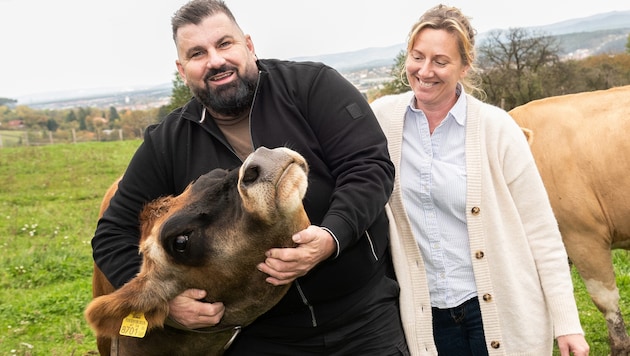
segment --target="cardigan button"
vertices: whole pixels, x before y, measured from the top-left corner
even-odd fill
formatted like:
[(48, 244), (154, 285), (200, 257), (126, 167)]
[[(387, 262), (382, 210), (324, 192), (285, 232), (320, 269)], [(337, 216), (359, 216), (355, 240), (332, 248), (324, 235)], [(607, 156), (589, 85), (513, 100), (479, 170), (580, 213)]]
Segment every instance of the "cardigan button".
[(478, 207), (473, 207), (471, 210), (472, 215), (476, 215), (475, 216), (480, 214), (480, 208)]
[(480, 250), (481, 251), (476, 251), (475, 256), (477, 259), (481, 259), (485, 256), (484, 252)]
[(484, 301), (489, 302), (493, 299), (492, 298), (491, 294), (487, 294), (489, 293), (485, 294), (484, 294), (482, 298), (483, 298)]
[(498, 341), (491, 341), (490, 345), (491, 345), (492, 348), (496, 349), (500, 348), (500, 342)]

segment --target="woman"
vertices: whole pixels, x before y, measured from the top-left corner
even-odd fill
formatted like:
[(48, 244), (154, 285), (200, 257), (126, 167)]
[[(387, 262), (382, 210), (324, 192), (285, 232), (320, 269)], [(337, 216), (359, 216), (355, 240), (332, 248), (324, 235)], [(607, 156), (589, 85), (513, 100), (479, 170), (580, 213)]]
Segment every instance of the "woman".
[(468, 92), (478, 91), (474, 86), (474, 30), (465, 16), (457, 8), (439, 5), (426, 12), (413, 27), (409, 35), (405, 71), (411, 92), (377, 99), (372, 106), (387, 136), (391, 156), (398, 172), (390, 203), (391, 241), (396, 271), (401, 287), (401, 314), (410, 349), (414, 354), (427, 353), (446, 355), (552, 355), (554, 334), (562, 355), (587, 355), (589, 350), (579, 320), (566, 253), (546, 192), (523, 133), (505, 111), (476, 99)]

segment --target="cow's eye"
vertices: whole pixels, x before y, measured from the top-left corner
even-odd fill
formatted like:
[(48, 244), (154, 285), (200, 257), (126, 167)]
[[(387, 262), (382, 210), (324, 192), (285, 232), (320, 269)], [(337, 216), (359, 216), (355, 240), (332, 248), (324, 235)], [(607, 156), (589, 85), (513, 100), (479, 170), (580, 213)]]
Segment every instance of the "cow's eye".
[(178, 235), (173, 242), (173, 249), (178, 252), (182, 253), (186, 251), (187, 245), (188, 244), (189, 236), (187, 235)]

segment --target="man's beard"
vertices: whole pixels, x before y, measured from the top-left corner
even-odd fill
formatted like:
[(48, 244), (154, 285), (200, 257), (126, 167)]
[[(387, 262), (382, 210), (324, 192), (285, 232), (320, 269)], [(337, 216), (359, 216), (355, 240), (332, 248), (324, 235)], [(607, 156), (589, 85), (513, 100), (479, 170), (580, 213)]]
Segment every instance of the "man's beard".
[[(239, 116), (249, 111), (254, 97), (257, 81), (257, 76), (250, 76), (252, 78), (242, 77), (240, 72), (235, 68), (223, 67), (209, 71), (204, 79), (205, 87), (191, 87), (191, 91), (196, 98), (205, 106), (213, 112), (222, 116), (233, 117)], [(225, 84), (213, 89), (209, 84), (210, 78), (216, 74), (224, 72), (232, 69), (237, 74), (237, 80), (231, 83)]]

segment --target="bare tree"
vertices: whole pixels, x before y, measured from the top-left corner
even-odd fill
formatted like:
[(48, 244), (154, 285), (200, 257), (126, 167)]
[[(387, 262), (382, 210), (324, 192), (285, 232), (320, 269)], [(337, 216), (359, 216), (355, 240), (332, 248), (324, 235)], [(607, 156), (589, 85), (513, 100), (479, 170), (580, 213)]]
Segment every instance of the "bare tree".
[(555, 38), (545, 34), (520, 28), (512, 28), (508, 30), (495, 30), (490, 32), (487, 37), (481, 40), (477, 48), (479, 56), (478, 65), (482, 81), (482, 86), (487, 95), (487, 101), (496, 105), (500, 105), (509, 110), (514, 107), (536, 99), (542, 98), (556, 92), (556, 86), (561, 84), (550, 81), (554, 66), (559, 62), (559, 44)]

